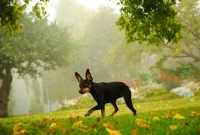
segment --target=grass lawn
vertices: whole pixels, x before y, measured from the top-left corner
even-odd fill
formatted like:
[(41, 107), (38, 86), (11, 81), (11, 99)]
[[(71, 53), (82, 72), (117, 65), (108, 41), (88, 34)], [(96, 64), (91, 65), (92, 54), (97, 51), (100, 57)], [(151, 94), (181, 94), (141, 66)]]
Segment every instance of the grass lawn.
[(148, 135), (146, 134), (155, 135), (163, 135), (167, 134), (172, 135), (200, 135), (200, 97), (197, 96), (192, 98), (182, 98), (170, 100), (163, 100), (151, 102), (135, 103), (134, 106), (138, 112), (137, 116), (133, 116), (131, 111), (124, 105), (118, 105), (119, 109), (118, 113), (113, 117), (107, 117), (113, 112), (113, 107), (109, 104), (106, 105), (106, 117), (101, 117), (100, 111), (96, 111), (92, 113), (90, 117), (84, 117), (84, 114), (91, 108), (79, 108), (72, 110), (59, 111), (55, 112), (35, 115), (23, 116), (4, 118), (0, 118), (0, 135), (12, 135), (10, 134), (19, 135), (59, 135), (66, 134), (68, 135), (81, 134), (118, 135)]

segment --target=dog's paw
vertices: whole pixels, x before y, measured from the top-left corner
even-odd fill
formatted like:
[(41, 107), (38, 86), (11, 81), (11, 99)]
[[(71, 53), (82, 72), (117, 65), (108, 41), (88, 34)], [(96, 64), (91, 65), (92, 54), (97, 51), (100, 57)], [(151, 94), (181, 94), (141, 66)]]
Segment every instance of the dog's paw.
[(135, 109), (134, 114), (135, 117), (137, 112), (137, 111)]
[(88, 116), (89, 116), (88, 112), (87, 114), (83, 115), (87, 117)]

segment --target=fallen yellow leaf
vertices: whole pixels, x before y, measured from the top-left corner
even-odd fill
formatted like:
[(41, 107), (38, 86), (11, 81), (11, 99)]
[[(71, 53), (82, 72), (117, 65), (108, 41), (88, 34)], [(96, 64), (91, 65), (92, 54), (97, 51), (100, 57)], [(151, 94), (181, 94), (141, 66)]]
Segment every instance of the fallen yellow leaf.
[(138, 118), (135, 120), (137, 125), (141, 127), (143, 127), (148, 129), (149, 127), (149, 126), (145, 120)]
[(57, 123), (52, 123), (49, 128), (50, 130), (54, 130), (57, 126)]
[(137, 125), (140, 125), (146, 123), (146, 121), (142, 119), (139, 118), (138, 117), (135, 121)]
[(110, 122), (108, 123), (104, 123), (103, 126), (105, 127), (113, 130), (114, 128), (113, 124)]
[(185, 117), (179, 114), (177, 114), (172, 118), (177, 119), (185, 119)]
[(21, 129), (21, 123), (17, 123), (19, 124), (14, 125), (13, 130), (14, 133), (19, 132)]
[(174, 126), (170, 126), (171, 131), (172, 130), (176, 130), (177, 128), (177, 126), (175, 124)]
[(74, 123), (73, 122), (72, 128), (75, 128), (82, 127), (82, 122), (84, 121), (79, 121)]
[(110, 135), (123, 135), (119, 132), (121, 131), (116, 130), (112, 130), (108, 128), (106, 128), (106, 130), (109, 134)]
[(20, 132), (20, 135), (28, 134), (28, 131), (24, 129), (22, 130), (20, 130), (19, 134)]
[(153, 120), (156, 121), (160, 121), (160, 118), (158, 117), (153, 117)]

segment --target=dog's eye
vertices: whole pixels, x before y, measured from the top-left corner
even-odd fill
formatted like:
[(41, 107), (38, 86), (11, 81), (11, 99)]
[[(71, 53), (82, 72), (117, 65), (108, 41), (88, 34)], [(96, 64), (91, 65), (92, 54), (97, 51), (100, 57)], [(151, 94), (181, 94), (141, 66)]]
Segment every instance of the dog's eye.
[(87, 87), (89, 85), (85, 84), (84, 83), (84, 87)]

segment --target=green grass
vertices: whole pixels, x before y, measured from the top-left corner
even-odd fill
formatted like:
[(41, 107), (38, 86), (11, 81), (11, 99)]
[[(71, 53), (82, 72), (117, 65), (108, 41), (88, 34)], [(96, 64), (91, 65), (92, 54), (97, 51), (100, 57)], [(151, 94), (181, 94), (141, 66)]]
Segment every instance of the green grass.
[[(100, 117), (100, 111), (96, 111), (92, 113), (90, 117), (84, 117), (84, 115), (88, 110), (90, 108), (81, 108), (72, 110), (58, 111), (50, 113), (41, 114), (35, 115), (4, 118), (0, 119), (0, 135), (22, 134), (33, 135), (60, 135), (65, 134), (69, 135), (80, 134), (93, 134), (106, 135), (110, 132), (116, 132), (116, 135), (121, 135), (119, 134), (128, 135), (132, 134), (143, 135), (148, 135), (146, 134), (155, 135), (163, 135), (167, 134), (174, 135), (200, 135), (200, 97), (194, 97), (192, 98), (183, 98), (168, 100), (163, 100), (150, 102), (136, 103), (134, 105), (138, 112), (137, 116), (133, 116), (131, 111), (124, 105), (118, 105), (119, 109), (118, 113), (113, 117), (109, 117), (107, 116), (113, 112), (113, 108), (110, 104), (106, 105), (106, 117)], [(180, 114), (185, 119), (177, 119), (173, 118), (176, 114)], [(154, 117), (159, 117), (159, 121), (153, 121)], [(92, 107), (92, 105), (88, 105), (88, 107)]]

